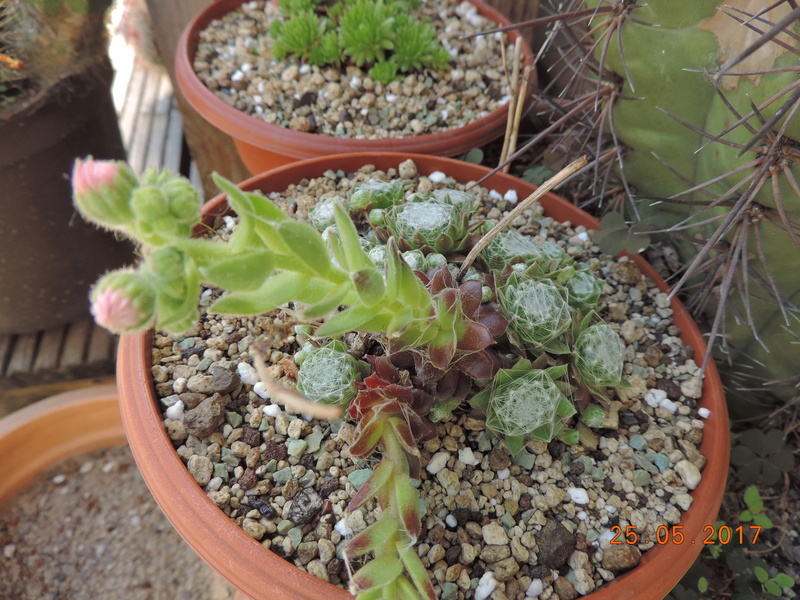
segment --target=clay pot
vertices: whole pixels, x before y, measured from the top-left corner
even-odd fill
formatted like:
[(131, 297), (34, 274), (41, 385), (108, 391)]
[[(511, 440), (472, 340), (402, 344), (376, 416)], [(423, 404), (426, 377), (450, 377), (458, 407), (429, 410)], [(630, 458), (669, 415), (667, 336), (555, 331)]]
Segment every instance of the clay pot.
[(0, 454), (3, 458), (3, 476), (0, 480), (0, 506), (12, 498), (14, 494), (45, 469), (63, 459), (124, 443), (125, 439), (118, 407), (116, 385), (110, 384), (88, 387), (56, 395), (23, 408), (0, 420)]
[[(270, 552), (236, 526), (212, 502), (195, 482), (178, 456), (165, 432), (150, 372), (152, 337), (151, 333), (122, 336), (118, 356), (118, 381), (123, 422), (130, 446), (146, 482), (165, 514), (183, 537), (203, 559), (233, 585), (254, 600), (317, 600), (321, 598), (343, 600), (349, 596), (345, 591), (317, 579)], [(700, 406), (710, 409), (701, 450), (707, 459), (702, 481), (693, 494), (692, 508), (681, 516), (683, 543), (658, 544), (644, 555), (641, 565), (587, 596), (588, 600), (661, 600), (688, 570), (703, 547), (704, 527), (714, 523), (723, 495), (727, 477), (730, 439), (726, 404), (716, 367), (712, 363), (707, 367)], [(247, 190), (280, 191), (303, 178), (320, 176), (329, 169), (353, 172), (367, 163), (383, 170), (394, 167), (407, 158), (413, 159), (422, 175), (441, 170), (461, 182), (480, 179), (490, 171), (485, 167), (441, 157), (382, 153), (333, 156), (288, 165), (245, 181), (240, 187)], [(551, 193), (540, 199), (547, 216), (596, 230), (599, 225), (595, 219), (565, 200)], [(693, 347), (696, 356), (703, 356), (705, 349), (703, 337), (681, 304), (673, 299), (674, 322), (681, 329), (684, 342)], [(522, 199), (537, 187), (505, 174), (496, 174), (482, 184), (501, 193), (514, 187)], [(224, 196), (219, 196), (204, 206), (206, 222), (228, 211)], [(637, 255), (630, 258), (665, 291), (669, 288), (648, 263)]]
[[(214, 95), (195, 74), (192, 65), (200, 33), (211, 21), (237, 9), (244, 0), (217, 0), (196, 16), (181, 35), (175, 59), (175, 79), (181, 92), (192, 107), (211, 124), (232, 137), (243, 161), (251, 173), (260, 173), (301, 159), (356, 152), (395, 152), (429, 154), (443, 156), (457, 156), (479, 147), (501, 136), (505, 130), (508, 112), (507, 104), (487, 115), (462, 127), (447, 131), (404, 138), (360, 140), (301, 132), (265, 122), (236, 109)], [(478, 0), (468, 0), (476, 5), (480, 14), (498, 23), (506, 25), (511, 23), (500, 12)], [(527, 65), (532, 63), (532, 54), (528, 44), (523, 44)], [(514, 43), (518, 36), (517, 31), (509, 31), (509, 42)]]
[(19, 334), (55, 328), (89, 316), (88, 291), (102, 273), (133, 259), (132, 247), (76, 217), (69, 178), (75, 158), (90, 155), (100, 159), (125, 159), (125, 153), (110, 90), (113, 71), (107, 61), (88, 72), (68, 78), (50, 90), (34, 105), (0, 122), (0, 209), (6, 216), (0, 223), (0, 334), (13, 333)]

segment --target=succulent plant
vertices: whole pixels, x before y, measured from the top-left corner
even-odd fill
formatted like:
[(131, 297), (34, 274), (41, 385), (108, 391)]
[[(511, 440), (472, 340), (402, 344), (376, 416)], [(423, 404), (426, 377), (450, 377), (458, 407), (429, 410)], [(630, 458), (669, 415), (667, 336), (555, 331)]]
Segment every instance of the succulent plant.
[(481, 254), (491, 269), (501, 269), (506, 265), (524, 263), (526, 268), (534, 261), (541, 263), (547, 271), (563, 263), (566, 257), (565, 252), (558, 245), (546, 240), (538, 240), (521, 234), (515, 230), (511, 229), (501, 232), (493, 238)]
[[(650, 235), (667, 232), (665, 240), (677, 246), (685, 265), (674, 288), (687, 294), (689, 309), (708, 316), (709, 348), (724, 350), (738, 378), (734, 387), (748, 389), (748, 394), (769, 389), (786, 397), (795, 394), (792, 384), (800, 367), (797, 357), (776, 359), (773, 353), (791, 344), (800, 279), (792, 262), (800, 245), (798, 230), (800, 179), (800, 93), (797, 89), (797, 62), (800, 51), (800, 9), (793, 0), (742, 2), (656, 0), (638, 4), (623, 0), (572, 0), (541, 4), (550, 24), (551, 75), (541, 99), (552, 107), (553, 126), (530, 142), (535, 145), (551, 134), (554, 151), (587, 149), (594, 157), (583, 201), (612, 199), (604, 205), (623, 215), (618, 221), (631, 223), (631, 230), (650, 228)], [(628, 250), (640, 250), (642, 245), (625, 236)], [(754, 373), (749, 383), (743, 379), (745, 371)], [(627, 234), (619, 224), (610, 227)]]
[[(356, 461), (381, 453), (381, 460), (348, 506), (354, 512), (375, 499), (382, 508), (378, 520), (345, 544), (345, 558), (374, 554), (351, 578), (351, 590), (362, 598), (434, 598), (434, 589), (413, 546), (421, 531), (420, 501), (412, 480), (420, 478), (419, 445), (437, 433), (434, 421), (446, 418), (466, 400), (487, 412), (487, 424), (516, 454), (528, 439), (549, 440), (557, 435), (573, 443), (588, 438), (581, 426), (602, 426), (605, 413), (589, 399), (604, 397), (605, 387), (622, 385), (620, 339), (604, 324), (592, 324), (600, 290), (593, 275), (567, 257), (557, 245), (533, 244), (537, 257), (493, 272), (472, 265), (458, 281), (459, 268), (444, 254), (465, 245), (476, 197), (453, 189), (406, 199), (404, 184), (368, 183), (352, 192), (349, 204), (340, 198), (328, 197), (309, 211), (310, 224), (291, 219), (263, 194), (243, 191), (219, 176), (215, 180), (239, 218), (233, 232), (197, 238), (191, 237), (200, 222), (199, 193), (183, 179), (155, 169), (138, 178), (121, 162), (78, 160), (73, 171), (75, 204), (84, 217), (139, 242), (142, 259), (136, 267), (108, 273), (94, 286), (92, 310), (98, 322), (116, 332), (134, 332), (155, 324), (171, 333), (190, 329), (199, 316), (198, 301), (203, 283), (220, 289), (207, 310), (212, 313), (259, 315), (292, 301), (296, 317), (309, 323), (297, 331), (298, 339), (313, 339), (296, 352), (298, 399), (317, 410), (314, 402), (343, 408), (357, 427), (348, 451)], [(368, 336), (382, 351), (358, 360), (338, 338), (354, 331)], [(382, 210), (386, 218), (383, 225), (370, 226), (363, 217)], [(576, 403), (584, 421), (575, 431), (564, 426), (576, 412)], [(400, 229), (410, 222), (418, 226), (412, 234)]]
[(386, 85), (398, 78), (398, 73), (447, 68), (451, 56), (437, 40), (435, 29), (428, 23), (415, 17), (411, 12), (420, 3), (403, 0), (338, 0), (334, 2), (318, 2), (314, 0), (288, 0), (279, 3), (283, 19), (273, 21), (270, 29), (275, 57), (281, 60), (291, 56), (318, 67), (347, 63), (369, 69), (370, 77)]
[(357, 393), (356, 382), (369, 374), (369, 366), (348, 354), (346, 346), (337, 340), (328, 345), (319, 348), (307, 342), (295, 355), (295, 361), (299, 367), (297, 378), (297, 389), (311, 400), (323, 404), (340, 404), (347, 406)]

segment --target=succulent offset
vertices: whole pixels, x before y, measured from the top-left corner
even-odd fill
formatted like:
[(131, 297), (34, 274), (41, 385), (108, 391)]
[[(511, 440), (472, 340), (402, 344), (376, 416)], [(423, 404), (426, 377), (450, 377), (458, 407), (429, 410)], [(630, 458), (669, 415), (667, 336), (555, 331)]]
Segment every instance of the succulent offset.
[[(356, 460), (369, 458), (379, 449), (383, 457), (349, 505), (354, 511), (375, 499), (383, 509), (379, 519), (343, 546), (347, 560), (370, 552), (375, 556), (354, 573), (349, 586), (359, 597), (434, 598), (433, 587), (413, 547), (421, 528), (420, 500), (412, 481), (420, 476), (419, 444), (436, 435), (436, 424), (466, 402), (486, 411), (488, 430), (502, 437), (513, 454), (521, 451), (526, 439), (578, 441), (568, 422), (580, 408), (583, 424), (601, 425), (605, 414), (601, 407), (607, 387), (623, 387), (621, 343), (616, 333), (594, 316), (602, 285), (583, 265), (573, 263), (559, 246), (506, 235), (504, 249), (523, 249), (501, 267), (491, 249), (458, 280), (451, 259), (473, 239), (470, 216), (478, 208), (474, 194), (441, 188), (422, 196), (406, 194), (406, 185), (375, 181), (353, 187), (348, 198), (328, 197), (309, 211), (310, 224), (291, 219), (261, 193), (243, 191), (221, 177), (216, 178), (239, 222), (227, 238), (190, 236), (200, 220), (200, 199), (189, 183), (166, 172), (150, 171), (138, 179), (125, 164), (87, 160), (77, 162), (73, 174), (76, 205), (85, 218), (139, 241), (143, 257), (137, 266), (104, 275), (92, 291), (92, 310), (99, 323), (119, 333), (137, 332), (153, 324), (173, 333), (188, 329), (199, 318), (198, 299), (204, 284), (224, 291), (208, 308), (209, 312), (257, 316), (290, 302), (298, 318), (312, 324), (303, 328), (303, 336), (330, 341), (304, 344), (296, 353), (298, 391), (317, 403), (342, 405), (357, 428), (348, 452)], [(369, 336), (382, 350), (358, 360), (338, 338), (353, 331)], [(382, 211), (381, 225), (371, 226), (375, 211)]]

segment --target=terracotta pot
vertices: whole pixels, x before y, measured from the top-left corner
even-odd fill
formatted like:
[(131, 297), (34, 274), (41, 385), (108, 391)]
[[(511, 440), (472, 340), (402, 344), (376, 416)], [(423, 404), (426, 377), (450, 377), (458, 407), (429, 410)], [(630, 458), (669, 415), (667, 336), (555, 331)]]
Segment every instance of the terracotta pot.
[(37, 103), (20, 112), (0, 121), (0, 210), (9, 217), (0, 221), (0, 333), (23, 333), (54, 328), (89, 316), (87, 296), (91, 286), (105, 272), (133, 259), (132, 246), (76, 217), (69, 177), (75, 157), (90, 155), (104, 159), (125, 159), (125, 153), (110, 90), (113, 71), (107, 60), (92, 71), (68, 78), (52, 89)]
[[(405, 138), (360, 140), (301, 132), (265, 122), (236, 109), (214, 95), (195, 74), (192, 64), (200, 32), (212, 21), (238, 8), (244, 0), (217, 0), (196, 16), (181, 35), (175, 59), (175, 79), (180, 90), (192, 107), (210, 123), (232, 137), (243, 161), (249, 170), (255, 174), (302, 159), (354, 152), (396, 152), (429, 154), (443, 156), (457, 156), (491, 141), (504, 134), (509, 106), (505, 105), (486, 116), (462, 127), (447, 131)], [(478, 7), (480, 13), (496, 23), (511, 24), (500, 12), (478, 0), (468, 0)], [(528, 44), (523, 44), (527, 65), (532, 63), (532, 54)], [(516, 31), (507, 33), (512, 44), (518, 36)]]
[(3, 476), (0, 480), (0, 506), (12, 498), (14, 494), (50, 465), (70, 457), (124, 443), (125, 439), (118, 407), (116, 385), (110, 384), (88, 387), (56, 395), (23, 408), (0, 420), (0, 454), (3, 458)]
[[(230, 521), (212, 502), (195, 482), (175, 452), (165, 432), (151, 376), (152, 333), (122, 336), (118, 356), (118, 380), (122, 417), (129, 443), (144, 478), (165, 514), (183, 537), (203, 559), (232, 584), (253, 599), (276, 600), (283, 598), (297, 600), (346, 599), (347, 593), (304, 572), (267, 550)], [(726, 404), (716, 367), (708, 364), (700, 406), (710, 409), (701, 450), (707, 459), (702, 481), (693, 494), (692, 508), (681, 517), (685, 543), (655, 546), (644, 555), (640, 566), (587, 596), (591, 600), (661, 600), (688, 570), (703, 547), (704, 527), (714, 523), (722, 498), (727, 476), (730, 438)], [(343, 155), (305, 161), (283, 167), (245, 181), (240, 187), (247, 190), (280, 191), (303, 178), (320, 176), (329, 169), (353, 172), (365, 164), (373, 164), (380, 169), (395, 167), (405, 158), (413, 158), (422, 174), (441, 170), (461, 182), (480, 179), (490, 171), (485, 167), (441, 157), (382, 153)], [(547, 194), (541, 201), (548, 216), (592, 229), (598, 228), (598, 222), (581, 210), (554, 194)], [(681, 329), (684, 342), (693, 347), (696, 357), (704, 354), (705, 346), (701, 333), (678, 301), (673, 299), (674, 322)], [(512, 187), (523, 198), (537, 187), (505, 174), (496, 174), (482, 184), (503, 193)], [(207, 222), (227, 211), (224, 195), (208, 202), (205, 208)], [(638, 255), (632, 257), (646, 275), (654, 280), (664, 292), (669, 288), (649, 264)]]

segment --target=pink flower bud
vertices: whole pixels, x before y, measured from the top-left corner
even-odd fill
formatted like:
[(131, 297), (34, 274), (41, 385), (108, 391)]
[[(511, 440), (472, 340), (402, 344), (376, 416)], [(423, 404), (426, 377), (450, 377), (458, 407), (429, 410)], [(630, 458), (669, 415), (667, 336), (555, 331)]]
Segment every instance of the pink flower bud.
[(143, 320), (143, 316), (133, 302), (132, 298), (128, 297), (121, 290), (113, 289), (108, 289), (98, 294), (92, 303), (91, 312), (98, 324), (114, 332), (122, 332), (137, 328)]
[(129, 205), (132, 192), (138, 182), (129, 166), (120, 161), (96, 160), (89, 156), (87, 159), (76, 159), (72, 173), (73, 196), (76, 205), (86, 219), (107, 228), (124, 230), (131, 223), (133, 216)]
[(73, 189), (75, 194), (85, 194), (92, 191), (101, 192), (104, 186), (110, 187), (114, 185), (115, 179), (120, 174), (120, 166), (116, 161), (102, 160), (96, 160), (91, 157), (84, 159), (77, 159), (74, 165), (72, 175), (72, 181)]

